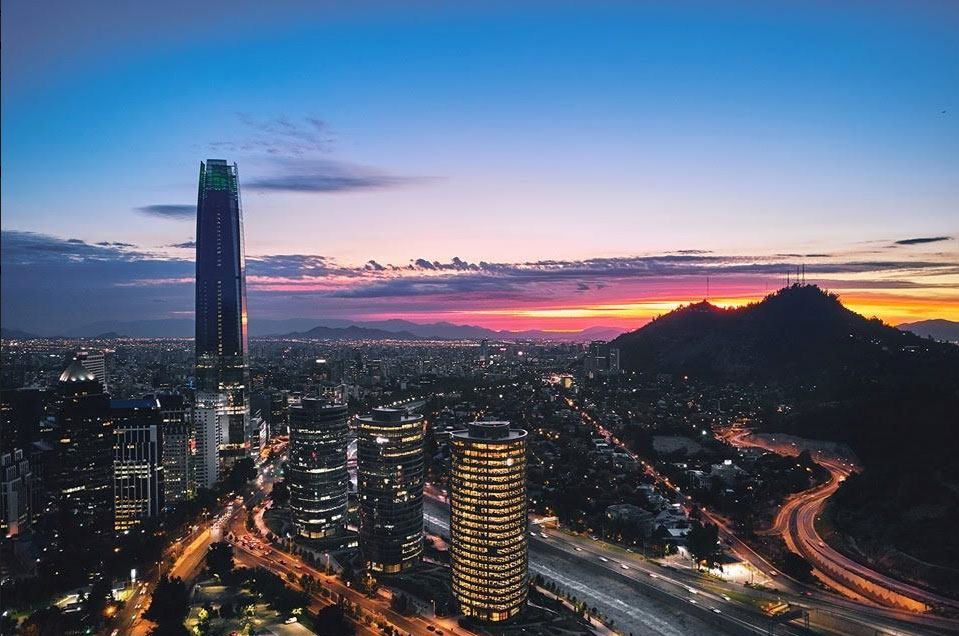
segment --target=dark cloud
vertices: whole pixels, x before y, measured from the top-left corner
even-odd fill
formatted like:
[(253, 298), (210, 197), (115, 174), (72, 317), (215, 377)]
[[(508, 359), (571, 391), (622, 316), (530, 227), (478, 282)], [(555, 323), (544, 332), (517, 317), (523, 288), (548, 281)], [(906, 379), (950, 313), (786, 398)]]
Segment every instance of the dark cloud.
[(939, 242), (952, 240), (952, 237), (944, 236), (939, 236), (937, 237), (924, 237), (904, 239), (895, 241), (893, 245), (898, 246), (907, 246)]
[(134, 244), (119, 242), (102, 241), (95, 243), (95, 245), (105, 247), (133, 248), (136, 247)]
[(590, 290), (590, 288), (589, 284), (581, 282), (577, 283), (576, 288), (579, 291), (586, 291)]
[(210, 144), (211, 149), (230, 153), (245, 152), (264, 153), (271, 156), (288, 157), (303, 157), (328, 152), (334, 143), (335, 138), (326, 122), (315, 116), (296, 118), (282, 116), (269, 119), (257, 119), (245, 113), (239, 113), (238, 117), (248, 130), (248, 134), (236, 141), (217, 141)]
[(182, 242), (168, 245), (167, 247), (187, 249), (196, 249), (196, 242), (192, 240)]
[(360, 166), (329, 160), (299, 160), (284, 159), (273, 162), (273, 175), (254, 177), (244, 183), (244, 189), (256, 191), (280, 191), (310, 193), (327, 193), (366, 190), (375, 190), (402, 186), (424, 181), (423, 178), (396, 176), (382, 173)]
[(195, 218), (196, 214), (196, 205), (188, 204), (154, 204), (135, 208), (136, 212), (156, 217), (168, 219), (183, 220)]

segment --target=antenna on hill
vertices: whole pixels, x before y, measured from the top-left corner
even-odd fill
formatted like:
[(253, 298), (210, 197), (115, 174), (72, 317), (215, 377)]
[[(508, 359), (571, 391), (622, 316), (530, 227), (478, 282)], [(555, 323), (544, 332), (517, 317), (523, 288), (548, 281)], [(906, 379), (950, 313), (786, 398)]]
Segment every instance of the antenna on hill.
[(705, 300), (707, 301), (709, 300), (710, 292), (710, 283), (709, 276), (707, 273), (706, 280), (706, 296)]

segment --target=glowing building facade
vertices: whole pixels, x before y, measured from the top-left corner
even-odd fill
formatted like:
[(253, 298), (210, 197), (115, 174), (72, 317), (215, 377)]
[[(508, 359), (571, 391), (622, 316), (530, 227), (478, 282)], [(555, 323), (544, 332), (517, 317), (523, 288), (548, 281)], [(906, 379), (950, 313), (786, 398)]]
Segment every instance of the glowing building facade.
[(225, 396), (223, 432), (220, 450), (225, 457), (235, 457), (255, 450), (257, 432), (251, 430), (250, 418), (246, 288), (243, 226), (236, 164), (211, 159), (200, 163), (196, 240), (196, 301), (195, 306), (196, 390), (203, 393), (219, 393)]
[(462, 614), (491, 622), (503, 621), (519, 614), (525, 606), (528, 592), (528, 558), (526, 462), (527, 432), (522, 430), (511, 430), (508, 422), (475, 422), (465, 431), (452, 432), (450, 439), (452, 461), (451, 480), (451, 525), (452, 588)]
[(113, 427), (114, 531), (125, 532), (148, 518), (158, 516), (164, 505), (164, 476), (162, 460), (162, 423), (160, 405), (156, 398), (136, 400), (111, 400), (110, 411)]
[(290, 447), (287, 477), (290, 489), (290, 503), (293, 525), (298, 536), (305, 539), (322, 539), (339, 536), (345, 529), (347, 518), (349, 477), (347, 468), (348, 412), (346, 405), (315, 398), (303, 398), (300, 404), (289, 408)]
[(360, 514), (360, 548), (366, 567), (374, 572), (395, 573), (408, 569), (419, 561), (423, 550), (423, 511), (422, 504), (424, 473), (424, 421), (422, 415), (411, 415), (404, 409), (376, 408), (370, 415), (358, 418), (357, 445), (359, 510)]

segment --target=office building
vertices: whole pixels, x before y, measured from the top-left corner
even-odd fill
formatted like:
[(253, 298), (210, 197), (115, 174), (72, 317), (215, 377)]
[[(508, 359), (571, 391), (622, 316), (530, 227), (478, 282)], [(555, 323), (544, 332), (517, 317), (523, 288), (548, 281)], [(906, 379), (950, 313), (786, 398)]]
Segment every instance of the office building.
[(290, 504), (294, 529), (298, 537), (306, 539), (321, 539), (338, 536), (345, 528), (347, 517), (348, 495), (347, 447), (348, 437), (348, 417), (347, 406), (316, 398), (303, 398), (299, 404), (289, 408), (290, 446), (287, 474), (290, 490)]
[(101, 383), (105, 392), (109, 392), (109, 386), (107, 378), (105, 354), (101, 351), (96, 351), (85, 350), (77, 352), (76, 357), (86, 369), (92, 373)]
[(190, 498), (192, 494), (191, 481), (191, 412), (182, 396), (173, 394), (163, 394), (155, 396), (159, 404), (161, 423), (161, 434), (163, 443), (162, 454), (162, 461), (164, 476), (164, 504), (169, 505)]
[(34, 498), (33, 489), (33, 477), (29, 460), (25, 457), (22, 448), (0, 454), (0, 536), (7, 538), (19, 536), (29, 531), (32, 523)]
[(226, 394), (218, 392), (197, 392), (193, 414), (193, 436), (196, 449), (189, 461), (193, 474), (193, 481), (196, 488), (212, 489), (220, 477), (220, 459), (219, 452), (226, 424), (229, 420)]
[(242, 214), (236, 165), (222, 160), (209, 160), (200, 164), (197, 213), (196, 250), (195, 344), (196, 350), (196, 388), (198, 392), (224, 394), (221, 453), (228, 460), (254, 451), (257, 432), (251, 430), (250, 418), (246, 287)]
[(588, 377), (593, 377), (607, 375), (614, 375), (620, 373), (620, 360), (619, 349), (604, 341), (594, 341), (589, 344), (584, 360), (584, 369)]
[(424, 473), (424, 421), (422, 415), (411, 415), (404, 409), (376, 408), (370, 415), (358, 418), (357, 445), (358, 475), (358, 492), (360, 519), (360, 548), (366, 567), (374, 572), (393, 573), (405, 570), (418, 562), (423, 552), (423, 511), (422, 504)]
[(135, 400), (110, 400), (110, 414), (113, 424), (113, 440), (114, 532), (125, 532), (148, 518), (158, 516), (164, 505), (164, 477), (162, 461), (162, 421), (159, 401), (155, 398)]
[(452, 589), (462, 614), (495, 623), (520, 614), (525, 605), (528, 592), (528, 559), (526, 461), (527, 431), (511, 429), (508, 422), (472, 422), (466, 431), (456, 431), (450, 437), (451, 467), (451, 524)]
[(105, 394), (101, 382), (75, 358), (59, 378), (55, 394), (56, 427), (59, 467), (54, 488), (63, 503), (83, 513), (105, 518), (105, 512), (112, 510), (112, 479), (113, 457), (112, 421), (109, 416), (109, 396)]

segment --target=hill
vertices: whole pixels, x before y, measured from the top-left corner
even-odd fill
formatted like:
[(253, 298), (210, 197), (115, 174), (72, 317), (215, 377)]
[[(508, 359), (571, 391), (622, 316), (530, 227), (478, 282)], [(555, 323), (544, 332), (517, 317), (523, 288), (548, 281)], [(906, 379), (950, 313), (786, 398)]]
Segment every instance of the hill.
[(903, 331), (908, 331), (922, 337), (947, 342), (959, 343), (959, 322), (941, 319), (928, 320), (901, 324), (896, 327)]
[[(856, 540), (857, 545), (878, 560), (895, 549), (917, 559), (959, 569), (959, 477), (954, 468), (955, 443), (959, 409), (959, 347), (922, 338), (866, 318), (843, 307), (836, 296), (812, 286), (793, 286), (743, 308), (721, 309), (704, 302), (683, 307), (613, 341), (620, 346), (623, 368), (644, 372), (673, 372), (715, 384), (764, 385), (775, 390), (755, 422), (764, 430), (848, 443), (857, 453), (866, 471), (847, 480), (830, 503), (833, 525)], [(777, 408), (780, 401), (790, 404), (790, 409)], [(939, 581), (942, 586), (954, 586), (955, 582)]]
[(0, 338), (7, 339), (27, 340), (41, 338), (41, 336), (17, 329), (12, 329), (3, 327), (5, 328), (0, 328)]
[[(850, 371), (874, 377), (900, 374), (918, 366), (956, 362), (955, 352), (910, 333), (893, 328), (876, 319), (868, 319), (844, 307), (836, 296), (811, 285), (796, 285), (768, 296), (761, 302), (738, 308), (723, 309), (704, 302), (682, 307), (614, 340), (620, 349), (623, 368), (634, 371), (665, 372), (722, 380), (822, 382)], [(920, 351), (927, 355), (914, 355)]]

